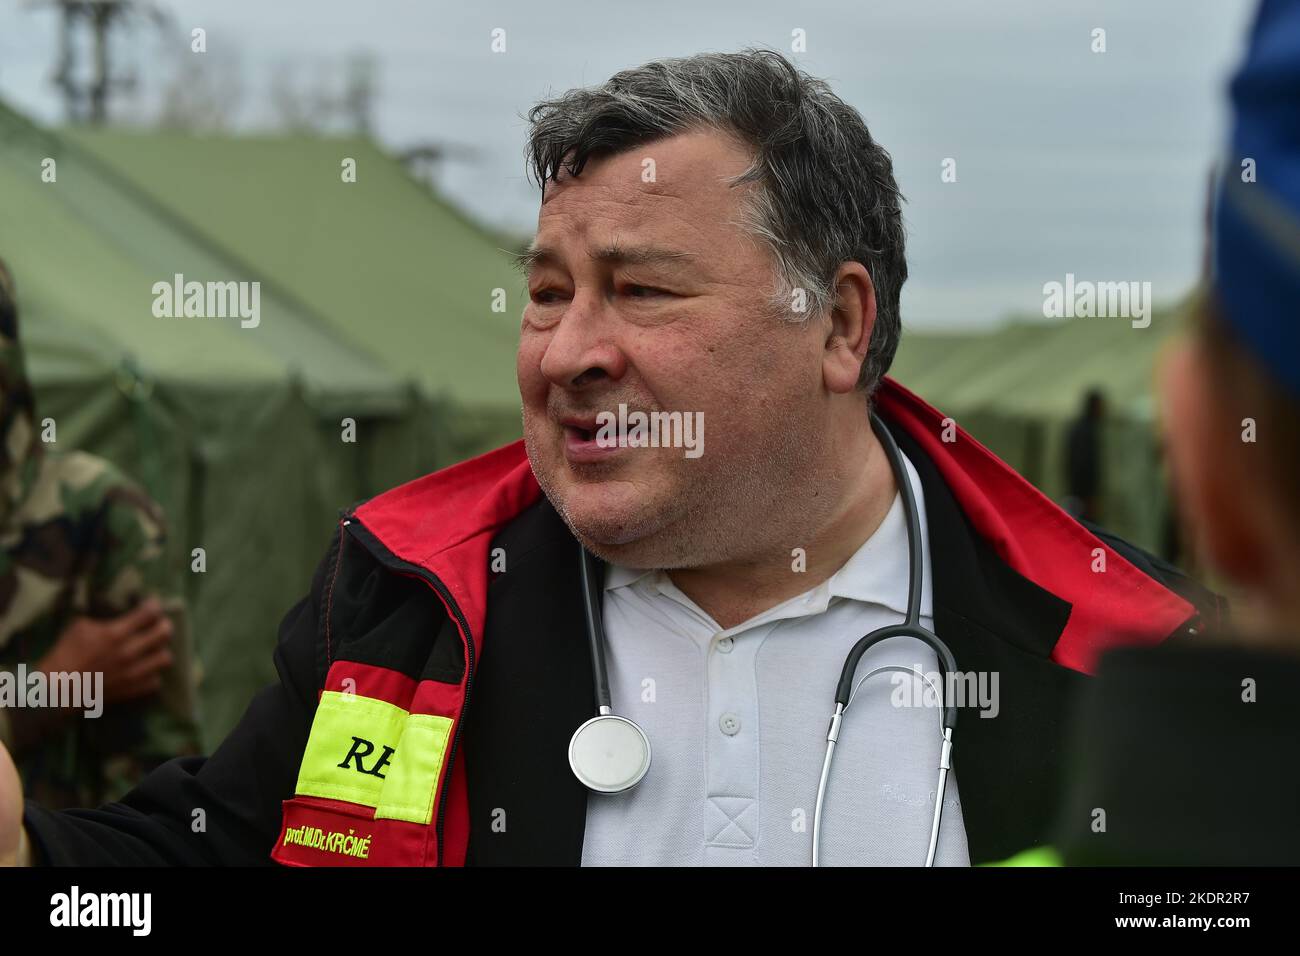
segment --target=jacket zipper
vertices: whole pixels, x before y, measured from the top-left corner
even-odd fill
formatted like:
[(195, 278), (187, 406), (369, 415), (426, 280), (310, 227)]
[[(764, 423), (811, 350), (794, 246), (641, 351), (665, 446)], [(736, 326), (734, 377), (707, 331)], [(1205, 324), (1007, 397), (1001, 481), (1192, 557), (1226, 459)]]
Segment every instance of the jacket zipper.
[(433, 588), (452, 612), (464, 636), (466, 652), (466, 669), (465, 691), (460, 717), (457, 721), (447, 762), (444, 777), (438, 796), (438, 809), (435, 827), (437, 846), (438, 867), (445, 866), (443, 834), (447, 797), (462, 728), (469, 704), (475, 668), (474, 643), (467, 619), (443, 582), (429, 570), (395, 556), (355, 515), (346, 515), (342, 525), (349, 527), (354, 524), (365, 530), (365, 536), (352, 531), (353, 536), (385, 567), (420, 578)]

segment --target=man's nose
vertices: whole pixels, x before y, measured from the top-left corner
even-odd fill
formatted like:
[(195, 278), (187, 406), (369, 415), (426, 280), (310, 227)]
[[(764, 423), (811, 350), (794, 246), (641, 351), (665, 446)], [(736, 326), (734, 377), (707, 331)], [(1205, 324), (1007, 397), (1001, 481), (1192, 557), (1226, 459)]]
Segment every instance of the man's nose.
[(606, 378), (618, 380), (626, 370), (626, 359), (615, 338), (615, 319), (607, 312), (607, 305), (597, 294), (579, 293), (574, 298), (553, 331), (540, 364), (541, 373), (553, 384), (567, 388), (575, 388)]

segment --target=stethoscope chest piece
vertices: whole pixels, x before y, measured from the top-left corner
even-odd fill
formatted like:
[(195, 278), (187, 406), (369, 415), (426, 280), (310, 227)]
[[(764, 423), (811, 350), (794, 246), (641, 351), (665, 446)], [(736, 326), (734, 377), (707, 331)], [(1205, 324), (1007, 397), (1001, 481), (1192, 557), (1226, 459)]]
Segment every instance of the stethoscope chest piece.
[(648, 737), (634, 721), (612, 714), (600, 714), (584, 722), (574, 733), (568, 751), (570, 765), (576, 777), (586, 786), (598, 792), (617, 793), (630, 789), (644, 777), (651, 763), (651, 751)]

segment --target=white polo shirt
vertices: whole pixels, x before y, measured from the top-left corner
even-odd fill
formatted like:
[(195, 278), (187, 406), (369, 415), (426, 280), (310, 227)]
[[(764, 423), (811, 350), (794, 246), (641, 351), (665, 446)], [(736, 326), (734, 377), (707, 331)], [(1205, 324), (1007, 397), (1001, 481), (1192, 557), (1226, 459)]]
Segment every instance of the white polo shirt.
[[(906, 518), (898, 495), (881, 525), (837, 573), (816, 587), (734, 627), (725, 630), (672, 583), (666, 572), (607, 567), (603, 605), (607, 663), (614, 713), (634, 719), (645, 731), (653, 748), (651, 768), (636, 788), (621, 794), (588, 794), (582, 865), (810, 865), (815, 803), (836, 687), (847, 653), (866, 632), (905, 620), (908, 583)], [(893, 679), (913, 680), (888, 670), (863, 682), (844, 717), (823, 811), (821, 858), (822, 865), (923, 865), (928, 845), (940, 749), (939, 710), (935, 707), (898, 707), (890, 702), (903, 692)], [(922, 641), (897, 637), (875, 645), (859, 662), (857, 679), (884, 663), (937, 671), (936, 655)], [(970, 865), (954, 773), (949, 774), (935, 865)], [(914, 467), (905, 462), (921, 513), (923, 552), (922, 624), (933, 631), (930, 565), (923, 493)], [(921, 684), (909, 688), (919, 700)]]

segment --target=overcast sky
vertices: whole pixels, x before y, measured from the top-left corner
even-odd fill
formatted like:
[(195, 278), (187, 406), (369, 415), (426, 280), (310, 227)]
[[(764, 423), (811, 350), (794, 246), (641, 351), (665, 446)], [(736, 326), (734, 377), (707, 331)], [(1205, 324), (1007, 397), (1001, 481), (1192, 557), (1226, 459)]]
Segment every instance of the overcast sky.
[[(1156, 301), (1180, 297), (1194, 279), (1199, 261), (1206, 174), (1224, 138), (1224, 84), (1240, 53), (1253, 4), (1236, 0), (1158, 0), (1095, 2), (1024, 0), (755, 0), (724, 4), (651, 0), (444, 3), (427, 0), (155, 0), (176, 25), (168, 35), (142, 22), (117, 40), (114, 59), (140, 76), (137, 94), (120, 102), (124, 115), (148, 116), (163, 78), (187, 50), (191, 27), (207, 29), (209, 54), (233, 60), (244, 94), (236, 119), (241, 128), (267, 125), (267, 89), (277, 65), (303, 78), (336, 78), (346, 55), (367, 50), (379, 59), (376, 136), (393, 149), (433, 139), (472, 148), (472, 157), (446, 165), (438, 181), (453, 200), (489, 224), (528, 234), (535, 224), (538, 194), (523, 172), (524, 113), (534, 100), (553, 92), (602, 81), (618, 70), (660, 57), (761, 46), (782, 50), (860, 110), (876, 138), (891, 151), (906, 204), (911, 275), (904, 293), (904, 319), (912, 327), (982, 326), (1012, 312), (1041, 312), (1043, 284), (1074, 273), (1078, 279), (1151, 281)], [(17, 0), (0, 0), (0, 97), (44, 122), (59, 123), (62, 103), (50, 82), (58, 22), (52, 10)], [(957, 183), (940, 182), (941, 162), (956, 159)], [(506, 53), (491, 52), (492, 29), (505, 29)], [(791, 53), (792, 30), (806, 34), (807, 52)], [(1105, 29), (1106, 53), (1092, 52), (1095, 28)]]

